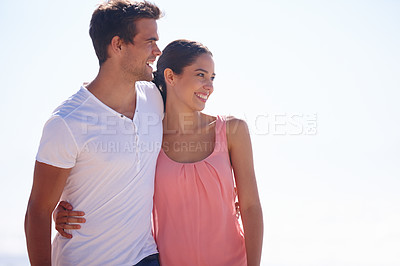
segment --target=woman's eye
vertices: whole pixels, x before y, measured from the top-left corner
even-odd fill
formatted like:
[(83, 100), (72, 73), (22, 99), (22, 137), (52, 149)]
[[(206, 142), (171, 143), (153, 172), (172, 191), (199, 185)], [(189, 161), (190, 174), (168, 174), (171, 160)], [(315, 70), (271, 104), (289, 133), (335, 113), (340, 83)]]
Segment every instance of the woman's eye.
[(202, 77), (204, 77), (204, 73), (198, 73), (197, 76)]
[(214, 75), (212, 78), (211, 76), (211, 80), (214, 81), (215, 77)]

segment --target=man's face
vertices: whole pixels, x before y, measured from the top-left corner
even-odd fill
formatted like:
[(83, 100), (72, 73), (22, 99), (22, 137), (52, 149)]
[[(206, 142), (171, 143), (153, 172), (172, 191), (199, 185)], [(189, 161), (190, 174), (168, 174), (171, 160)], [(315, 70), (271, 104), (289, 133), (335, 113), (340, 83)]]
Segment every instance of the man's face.
[(161, 55), (161, 52), (156, 43), (158, 41), (157, 24), (155, 19), (150, 19), (144, 18), (135, 22), (137, 33), (133, 40), (133, 44), (131, 43), (126, 44), (127, 48), (123, 58), (122, 65), (123, 70), (133, 79), (138, 81), (141, 80), (147, 81), (151, 81), (153, 78), (152, 71), (153, 73), (152, 65), (156, 59), (157, 56)]

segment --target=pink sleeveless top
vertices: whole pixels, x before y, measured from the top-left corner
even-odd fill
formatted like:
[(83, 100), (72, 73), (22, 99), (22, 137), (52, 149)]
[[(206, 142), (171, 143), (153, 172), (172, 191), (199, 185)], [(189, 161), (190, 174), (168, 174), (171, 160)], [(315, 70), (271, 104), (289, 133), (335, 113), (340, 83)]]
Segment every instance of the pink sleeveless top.
[(215, 148), (211, 155), (200, 161), (192, 163), (179, 163), (171, 160), (162, 149), (158, 158), (156, 170), (153, 217), (154, 227), (154, 235), (160, 255), (160, 261), (163, 266), (195, 265), (230, 266), (242, 266), (247, 264), (244, 237), (236, 213), (234, 203), (235, 196), (232, 170), (228, 151), (226, 133), (226, 122), (224, 118), (217, 116), (215, 131)]

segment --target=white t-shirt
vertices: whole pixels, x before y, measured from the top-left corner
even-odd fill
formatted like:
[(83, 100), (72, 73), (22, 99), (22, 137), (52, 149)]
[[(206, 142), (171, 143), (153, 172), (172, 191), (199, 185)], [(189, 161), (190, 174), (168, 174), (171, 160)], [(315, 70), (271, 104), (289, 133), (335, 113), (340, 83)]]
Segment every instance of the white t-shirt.
[(163, 105), (161, 96), (154, 84), (140, 81), (136, 83), (137, 102), (133, 120), (118, 113), (104, 104), (83, 87), (73, 96), (57, 108), (45, 125), (36, 160), (51, 165), (62, 168), (72, 168), (63, 191), (61, 199), (70, 202), (75, 210), (81, 210), (85, 212), (86, 221), (79, 230), (70, 230), (74, 238), (68, 239), (57, 234), (52, 245), (52, 265), (134, 265), (147, 256), (158, 252), (151, 231), (151, 215), (153, 204), (155, 165), (162, 141), (162, 129)]

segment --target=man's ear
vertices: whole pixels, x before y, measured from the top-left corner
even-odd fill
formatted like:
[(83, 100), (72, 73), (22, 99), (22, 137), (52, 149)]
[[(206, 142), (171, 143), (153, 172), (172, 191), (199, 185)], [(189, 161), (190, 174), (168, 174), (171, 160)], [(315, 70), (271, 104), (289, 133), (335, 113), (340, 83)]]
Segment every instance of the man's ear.
[(114, 36), (111, 41), (109, 47), (109, 51), (113, 54), (117, 54), (121, 53), (123, 44), (123, 40), (118, 36)]
[(173, 86), (175, 85), (176, 77), (175, 73), (170, 68), (166, 68), (164, 71), (164, 78), (167, 86), (168, 85)]

